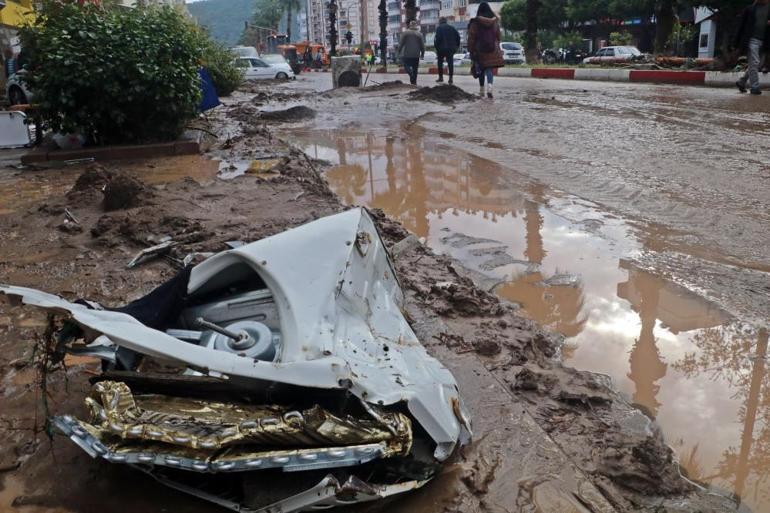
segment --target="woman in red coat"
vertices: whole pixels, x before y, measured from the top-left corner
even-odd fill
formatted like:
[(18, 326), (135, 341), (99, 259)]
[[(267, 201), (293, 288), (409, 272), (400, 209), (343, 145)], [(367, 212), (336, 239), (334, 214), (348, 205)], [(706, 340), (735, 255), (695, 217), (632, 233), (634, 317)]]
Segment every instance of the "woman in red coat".
[(477, 16), (470, 21), (468, 28), (468, 47), (474, 67), (478, 75), (480, 86), (480, 93), (483, 97), (485, 90), (485, 79), (487, 83), (486, 94), (488, 98), (493, 98), (493, 68), (504, 67), (504, 61), (502, 51), (500, 47), (500, 30), (499, 21), (487, 2), (483, 2), (478, 6)]

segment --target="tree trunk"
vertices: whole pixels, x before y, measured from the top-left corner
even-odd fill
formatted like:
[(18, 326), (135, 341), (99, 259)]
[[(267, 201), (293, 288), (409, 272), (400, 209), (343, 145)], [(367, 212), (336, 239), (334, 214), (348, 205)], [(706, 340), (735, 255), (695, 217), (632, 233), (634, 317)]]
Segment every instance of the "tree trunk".
[(388, 39), (387, 29), (388, 17), (386, 0), (380, 0), (378, 7), (379, 13), (379, 25), (380, 31), (379, 35), (380, 39), (380, 48), (381, 66), (386, 69), (387, 67), (387, 37)]
[(661, 54), (666, 50), (666, 46), (673, 30), (676, 16), (676, 0), (661, 0), (658, 4), (656, 11), (656, 29), (654, 49), (656, 54)]
[(336, 56), (336, 49), (338, 41), (337, 20), (337, 7), (336, 0), (329, 0), (328, 6), (329, 20), (329, 31), (330, 53), (330, 57)]
[(292, 13), (292, 1), (290, 0), (287, 4), (287, 42), (291, 44), (291, 35)]
[(405, 0), (404, 3), (406, 18), (407, 26), (411, 20), (417, 20), (417, 11), (416, 0)]
[(537, 33), (538, 29), (538, 16), (539, 10), (542, 4), (540, 0), (527, 0), (526, 5), (526, 25), (525, 40), (527, 63), (535, 63), (540, 61), (538, 49)]

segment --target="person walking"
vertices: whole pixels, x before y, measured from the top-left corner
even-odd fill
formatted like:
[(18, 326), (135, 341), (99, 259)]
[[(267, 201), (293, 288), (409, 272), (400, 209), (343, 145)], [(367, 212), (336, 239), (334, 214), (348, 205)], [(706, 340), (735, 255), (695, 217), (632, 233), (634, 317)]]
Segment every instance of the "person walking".
[(746, 72), (735, 84), (741, 93), (745, 93), (747, 84), (749, 85), (751, 94), (757, 95), (761, 94), (759, 78), (759, 71), (762, 52), (767, 53), (770, 48), (770, 32), (768, 28), (770, 21), (770, 0), (757, 0), (744, 10), (740, 20), (739, 29), (736, 34), (734, 45), (739, 51), (748, 53), (748, 68)]
[(438, 61), (438, 77), (437, 82), (443, 82), (443, 63), (445, 59), (447, 62), (449, 76), (448, 81), (449, 85), (453, 83), (454, 60), (454, 55), (460, 47), (461, 40), (459, 32), (452, 26), (447, 23), (446, 17), (439, 18), (439, 25), (435, 32), (434, 45), (436, 49)]
[(476, 70), (480, 85), (480, 95), (484, 96), (486, 83), (486, 96), (491, 99), (493, 95), (494, 68), (504, 67), (504, 63), (502, 51), (500, 47), (500, 30), (499, 21), (487, 2), (483, 2), (478, 7), (477, 16), (470, 21), (468, 28), (468, 48), (471, 55), (472, 64)]
[(399, 48), (399, 55), (406, 70), (409, 76), (411, 85), (416, 85), (417, 79), (419, 60), (424, 57), (425, 48), (424, 39), (416, 20), (409, 21), (408, 29), (404, 31), (400, 34), (398, 46)]

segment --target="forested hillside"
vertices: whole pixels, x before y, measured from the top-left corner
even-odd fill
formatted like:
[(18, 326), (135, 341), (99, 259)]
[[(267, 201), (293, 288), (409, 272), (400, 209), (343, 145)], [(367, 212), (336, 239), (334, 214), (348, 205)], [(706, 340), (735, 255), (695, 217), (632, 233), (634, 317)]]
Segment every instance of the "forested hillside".
[(207, 27), (213, 37), (230, 46), (237, 44), (244, 27), (244, 22), (250, 19), (254, 6), (254, 0), (206, 0), (187, 4), (188, 10), (201, 26)]

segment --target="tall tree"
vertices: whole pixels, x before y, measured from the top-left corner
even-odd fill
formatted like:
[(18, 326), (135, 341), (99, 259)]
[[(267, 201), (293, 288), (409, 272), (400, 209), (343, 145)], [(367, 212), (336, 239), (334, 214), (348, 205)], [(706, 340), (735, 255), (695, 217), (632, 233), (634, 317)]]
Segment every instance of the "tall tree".
[(337, 5), (336, 0), (329, 0), (327, 5), (329, 24), (329, 30), (330, 56), (336, 56), (336, 49), (338, 41), (337, 18)]
[(655, 8), (656, 24), (656, 28), (654, 49), (655, 53), (663, 53), (670, 37), (676, 20), (676, 10), (677, 4), (676, 0), (659, 0), (656, 4)]
[(250, 22), (255, 26), (273, 29), (277, 29), (279, 23), (283, 12), (283, 7), (279, 1), (280, 0), (255, 0), (253, 14)]
[(404, 5), (407, 25), (410, 21), (417, 20), (417, 13), (419, 9), (416, 4), (416, 0), (404, 0)]
[(291, 42), (292, 38), (291, 39), (292, 21), (293, 21), (292, 16), (294, 10), (298, 11), (300, 9), (300, 5), (299, 0), (282, 0), (282, 4), (285, 10), (286, 14), (287, 26), (286, 30), (287, 38), (288, 42)]
[(525, 43), (527, 61), (531, 63), (539, 62), (540, 58), (538, 48), (537, 36), (538, 26), (538, 17), (542, 2), (539, 0), (526, 0), (526, 20)]
[(380, 0), (378, 7), (379, 15), (379, 26), (380, 30), (379, 34), (380, 38), (380, 55), (382, 66), (387, 69), (387, 27), (388, 17), (386, 0)]

